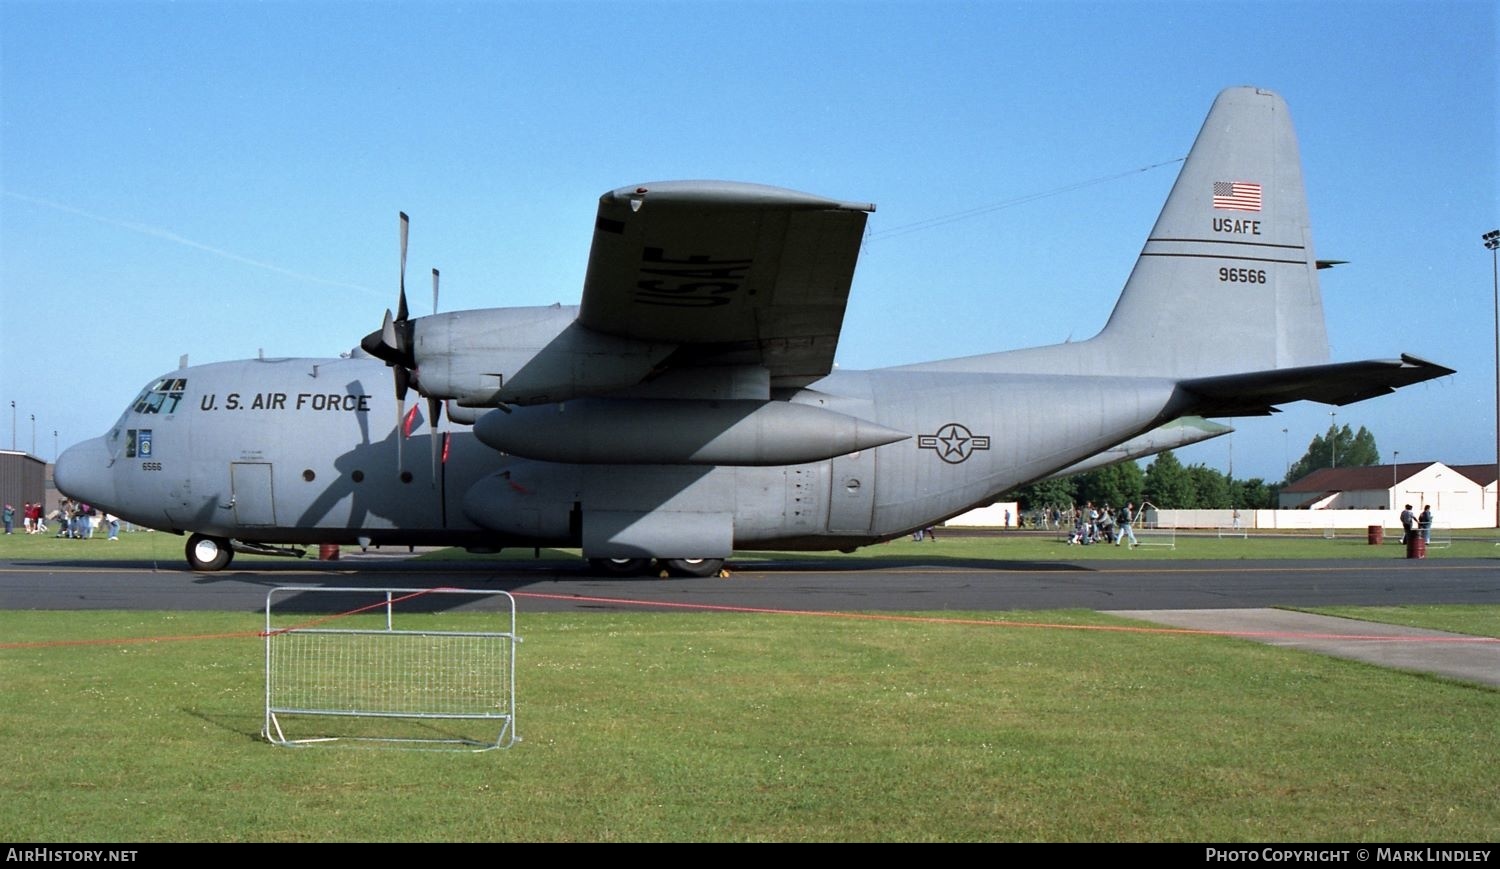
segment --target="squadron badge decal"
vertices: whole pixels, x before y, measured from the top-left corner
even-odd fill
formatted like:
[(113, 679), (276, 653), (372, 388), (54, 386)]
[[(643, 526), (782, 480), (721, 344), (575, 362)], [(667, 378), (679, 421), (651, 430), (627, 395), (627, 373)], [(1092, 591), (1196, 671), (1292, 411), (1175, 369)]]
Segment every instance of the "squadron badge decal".
[(964, 426), (957, 423), (950, 423), (941, 427), (935, 434), (918, 436), (918, 449), (933, 449), (943, 461), (950, 464), (958, 464), (968, 459), (974, 451), (990, 449), (990, 436), (975, 436)]

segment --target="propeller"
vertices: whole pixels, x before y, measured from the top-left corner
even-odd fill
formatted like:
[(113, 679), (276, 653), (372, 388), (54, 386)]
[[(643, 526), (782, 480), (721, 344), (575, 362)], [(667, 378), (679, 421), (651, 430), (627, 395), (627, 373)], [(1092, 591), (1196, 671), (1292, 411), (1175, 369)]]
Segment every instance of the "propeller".
[(413, 349), (412, 330), (404, 282), (406, 268), (409, 228), (409, 216), (401, 211), (399, 218), (400, 269), (397, 311), (394, 316), (389, 308), (385, 312), (381, 329), (364, 337), (360, 343), (364, 350), (393, 368), (395, 394), (397, 399), (396, 412), (398, 467), (402, 464), (401, 453), (402, 428), (405, 414), (405, 397), (411, 385), (412, 372), (416, 365)]
[[(438, 427), (442, 416), (442, 399), (423, 393), (416, 370), (417, 366), (414, 351), (414, 333), (405, 288), (405, 277), (408, 250), (409, 216), (401, 211), (399, 218), (400, 271), (397, 308), (395, 313), (386, 309), (380, 330), (370, 333), (361, 340), (361, 347), (371, 355), (382, 360), (393, 369), (394, 386), (396, 398), (396, 420), (398, 468), (403, 466), (402, 443), (407, 435), (405, 398), (413, 384), (427, 399), (429, 424), (432, 444), (432, 485), (436, 485), (443, 448)], [(433, 314), (437, 312), (439, 289), (439, 271), (435, 267), (432, 271), (433, 289)]]

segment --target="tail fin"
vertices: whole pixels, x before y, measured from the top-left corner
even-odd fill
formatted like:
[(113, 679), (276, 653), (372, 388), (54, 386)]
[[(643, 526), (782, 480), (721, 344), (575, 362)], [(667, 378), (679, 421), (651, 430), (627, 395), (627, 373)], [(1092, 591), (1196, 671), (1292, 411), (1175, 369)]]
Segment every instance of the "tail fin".
[(1107, 324), (1096, 339), (1121, 369), (1181, 378), (1318, 365), (1328, 361), (1329, 351), (1297, 144), (1287, 107), (1280, 95), (1243, 86), (1219, 93)]

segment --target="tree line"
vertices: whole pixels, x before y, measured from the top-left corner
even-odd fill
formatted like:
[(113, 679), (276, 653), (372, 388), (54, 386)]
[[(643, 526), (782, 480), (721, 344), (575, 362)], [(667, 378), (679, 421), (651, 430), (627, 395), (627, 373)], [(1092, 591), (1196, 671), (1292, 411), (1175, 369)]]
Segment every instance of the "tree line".
[(1237, 479), (1200, 463), (1184, 467), (1170, 449), (1157, 454), (1144, 471), (1134, 460), (1070, 476), (1042, 481), (1017, 488), (999, 500), (1017, 501), (1022, 511), (1085, 504), (1120, 506), (1148, 502), (1162, 509), (1275, 509), (1282, 487), (1318, 469), (1328, 467), (1363, 467), (1381, 463), (1374, 436), (1362, 426), (1356, 433), (1346, 424), (1341, 428), (1331, 425), (1326, 435), (1314, 436), (1305, 454), (1289, 467), (1286, 478), (1271, 483), (1261, 478)]

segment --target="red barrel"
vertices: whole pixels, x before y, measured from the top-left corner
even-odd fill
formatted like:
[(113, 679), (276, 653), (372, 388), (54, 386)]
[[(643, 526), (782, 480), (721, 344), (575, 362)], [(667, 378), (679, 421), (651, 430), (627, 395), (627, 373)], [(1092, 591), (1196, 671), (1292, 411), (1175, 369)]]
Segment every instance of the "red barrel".
[(1426, 557), (1426, 542), (1418, 531), (1408, 532), (1406, 544), (1406, 558), (1411, 559), (1422, 559)]
[(320, 560), (338, 560), (340, 556), (340, 550), (338, 544), (321, 544), (319, 547), (319, 556)]
[(1383, 526), (1379, 525), (1371, 525), (1367, 527), (1367, 537), (1369, 545), (1379, 545), (1383, 543)]

